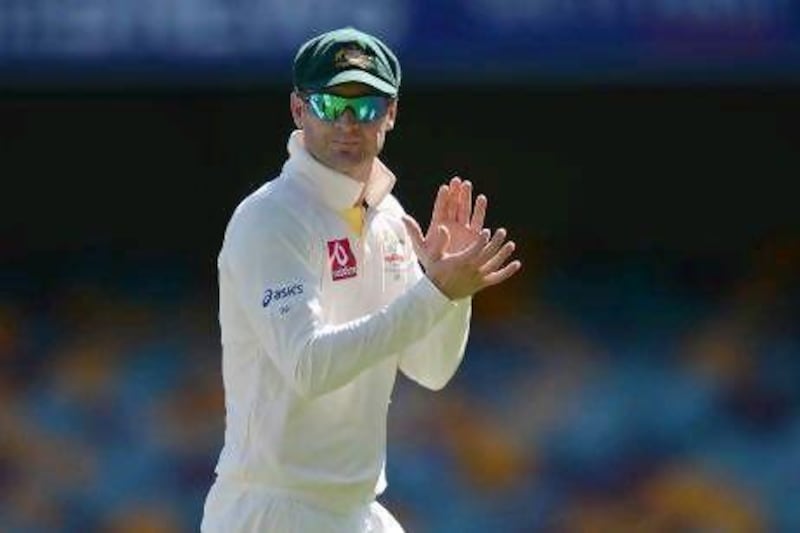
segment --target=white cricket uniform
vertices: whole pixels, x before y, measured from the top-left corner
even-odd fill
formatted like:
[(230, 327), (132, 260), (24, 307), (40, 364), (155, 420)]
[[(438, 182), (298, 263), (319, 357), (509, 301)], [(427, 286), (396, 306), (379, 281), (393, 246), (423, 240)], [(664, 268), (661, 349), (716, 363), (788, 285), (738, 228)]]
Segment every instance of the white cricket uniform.
[(217, 478), (206, 500), (202, 528), (203, 532), (333, 532), (402, 531), (400, 525), (374, 500), (386, 487), (384, 475), (387, 412), (397, 370), (430, 389), (442, 388), (455, 372), (463, 356), (469, 329), (471, 298), (451, 302), (422, 273), (401, 220), (404, 210), (390, 193), (396, 177), (377, 159), (365, 192), (368, 208), (360, 231), (346, 220), (361, 192), (363, 185), (320, 164), (305, 150), (302, 131), (293, 132), (288, 142), (289, 157), (279, 177), (265, 184), (237, 207), (228, 225), (218, 261), (226, 418), (225, 442), (216, 468)]

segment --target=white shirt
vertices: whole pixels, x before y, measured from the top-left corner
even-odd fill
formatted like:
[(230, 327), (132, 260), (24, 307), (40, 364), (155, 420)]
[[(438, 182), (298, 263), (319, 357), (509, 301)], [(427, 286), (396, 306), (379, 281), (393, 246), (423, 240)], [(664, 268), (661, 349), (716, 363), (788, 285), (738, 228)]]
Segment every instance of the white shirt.
[(291, 134), (288, 145), (290, 156), (279, 177), (262, 186), (239, 205), (230, 220), (218, 259), (226, 419), (225, 441), (216, 470), (219, 477), (244, 481), (336, 510), (369, 503), (385, 488), (384, 471), (387, 411), (397, 369), (429, 389), (440, 389), (452, 377), (463, 356), (469, 328), (471, 299), (450, 302), (422, 273), (401, 220), (403, 209), (390, 193), (396, 177), (377, 159), (366, 189), (367, 214), (361, 234), (356, 234), (340, 215), (359, 198), (363, 185), (318, 163), (305, 149), (301, 131)]

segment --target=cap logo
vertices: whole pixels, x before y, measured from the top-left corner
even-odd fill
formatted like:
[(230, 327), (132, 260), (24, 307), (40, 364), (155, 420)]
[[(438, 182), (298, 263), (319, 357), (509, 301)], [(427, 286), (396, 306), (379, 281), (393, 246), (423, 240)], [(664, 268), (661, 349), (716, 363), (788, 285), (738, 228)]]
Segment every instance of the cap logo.
[(374, 68), (374, 59), (368, 55), (361, 49), (357, 47), (348, 47), (338, 50), (334, 56), (334, 66), (338, 69), (344, 69), (353, 67), (361, 69), (365, 69)]

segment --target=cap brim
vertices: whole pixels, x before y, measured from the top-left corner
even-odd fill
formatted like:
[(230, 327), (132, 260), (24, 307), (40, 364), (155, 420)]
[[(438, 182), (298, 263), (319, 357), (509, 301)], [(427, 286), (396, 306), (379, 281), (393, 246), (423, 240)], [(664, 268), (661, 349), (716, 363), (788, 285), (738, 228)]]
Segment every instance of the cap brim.
[(382, 93), (392, 97), (396, 96), (398, 91), (395, 87), (381, 79), (365, 71), (354, 69), (340, 72), (328, 81), (325, 86), (329, 87), (349, 82), (356, 82), (365, 84), (376, 89)]

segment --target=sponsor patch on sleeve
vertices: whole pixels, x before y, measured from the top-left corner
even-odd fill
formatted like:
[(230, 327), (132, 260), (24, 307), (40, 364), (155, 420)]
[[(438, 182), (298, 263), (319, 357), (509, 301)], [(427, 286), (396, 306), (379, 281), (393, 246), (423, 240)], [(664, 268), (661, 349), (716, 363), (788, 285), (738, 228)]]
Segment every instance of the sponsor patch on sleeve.
[(262, 296), (262, 307), (266, 309), (269, 308), (279, 308), (281, 315), (286, 315), (291, 309), (292, 301), (304, 293), (304, 285), (300, 282), (286, 282), (266, 288)]

